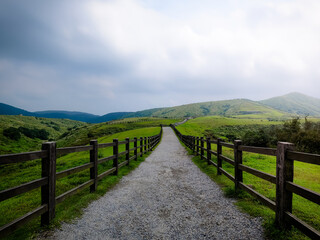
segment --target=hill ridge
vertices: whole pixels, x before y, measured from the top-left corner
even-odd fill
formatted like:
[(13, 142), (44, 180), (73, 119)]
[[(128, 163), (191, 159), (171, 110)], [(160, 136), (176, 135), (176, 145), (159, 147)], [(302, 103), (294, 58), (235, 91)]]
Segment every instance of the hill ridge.
[(243, 117), (258, 118), (262, 116), (265, 118), (281, 118), (286, 115), (294, 114), (303, 115), (308, 115), (316, 117), (320, 117), (320, 99), (312, 97), (297, 92), (293, 92), (288, 94), (259, 101), (256, 101), (245, 98), (240, 98), (225, 100), (210, 101), (195, 103), (191, 103), (170, 107), (155, 108), (132, 112), (113, 112), (101, 116), (83, 112), (76, 111), (54, 110), (31, 112), (2, 103), (0, 103), (0, 115), (20, 115), (53, 118), (61, 118), (93, 123), (98, 123), (125, 118), (138, 117), (152, 117), (175, 118), (197, 117), (215, 115), (234, 117)]

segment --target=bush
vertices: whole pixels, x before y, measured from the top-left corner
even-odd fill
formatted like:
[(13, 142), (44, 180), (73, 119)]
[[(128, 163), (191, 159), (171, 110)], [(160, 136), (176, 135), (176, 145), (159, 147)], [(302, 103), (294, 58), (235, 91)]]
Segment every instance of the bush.
[(13, 127), (8, 128), (3, 130), (3, 135), (13, 140), (19, 140), (21, 137), (21, 135), (18, 129)]
[(35, 139), (33, 138), (38, 138), (42, 140), (44, 140), (48, 139), (49, 135), (49, 131), (48, 133), (45, 129), (31, 129), (24, 127), (19, 127), (18, 129), (20, 132), (21, 133), (30, 138)]
[(246, 132), (242, 138), (243, 142), (244, 145), (261, 147), (265, 147), (268, 146), (269, 140), (269, 138), (265, 131), (262, 129), (259, 130)]

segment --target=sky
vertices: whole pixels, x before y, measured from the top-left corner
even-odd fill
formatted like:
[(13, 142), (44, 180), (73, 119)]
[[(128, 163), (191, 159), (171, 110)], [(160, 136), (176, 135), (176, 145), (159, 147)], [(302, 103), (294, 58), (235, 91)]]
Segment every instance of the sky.
[(166, 107), (198, 102), (243, 98), (254, 100), (260, 100), (293, 92), (300, 92), (320, 99), (320, 0), (314, 0), (178, 0), (36, 0), (0, 0), (0, 102), (22, 108), (29, 111), (54, 110), (78, 111), (101, 115), (111, 112), (135, 111), (159, 107)]

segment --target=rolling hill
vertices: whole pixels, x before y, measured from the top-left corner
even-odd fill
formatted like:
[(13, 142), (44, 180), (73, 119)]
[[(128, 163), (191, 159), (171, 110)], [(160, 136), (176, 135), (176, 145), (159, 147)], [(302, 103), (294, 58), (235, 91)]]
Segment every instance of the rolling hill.
[(32, 113), (34, 114), (33, 116), (48, 118), (49, 118), (68, 119), (85, 122), (94, 122), (95, 118), (96, 119), (100, 117), (97, 115), (89, 114), (89, 113), (70, 111), (57, 111), (51, 110), (53, 111), (40, 111)]
[(151, 116), (156, 117), (178, 118), (193, 117), (212, 116), (214, 115), (230, 117), (246, 117), (257, 118), (261, 117), (266, 118), (279, 118), (284, 116), (285, 114), (279, 111), (267, 106), (265, 106), (260, 103), (253, 101), (245, 99), (236, 99), (230, 100), (209, 102), (197, 103), (184, 105), (175, 107), (164, 108), (153, 112)]
[(286, 95), (272, 98), (260, 101), (260, 103), (278, 110), (294, 114), (303, 115), (309, 115), (311, 116), (320, 117), (320, 99), (308, 96), (300, 93), (294, 92), (295, 93), (290, 93)]
[(293, 114), (297, 115), (308, 115), (316, 117), (320, 117), (320, 99), (311, 97), (298, 93), (291, 93), (286, 95), (272, 98), (260, 101), (254, 101), (246, 99), (238, 99), (195, 103), (172, 107), (157, 108), (134, 112), (117, 112), (111, 113), (101, 116), (81, 112), (61, 111), (49, 111), (31, 112), (5, 104), (0, 103), (0, 115), (17, 115), (32, 116), (50, 118), (57, 118), (68, 119), (92, 123), (98, 123), (126, 118), (145, 117), (176, 118), (211, 116), (217, 115), (218, 116), (244, 118), (280, 119), (285, 118)]
[(17, 115), (32, 116), (32, 113), (25, 110), (2, 103), (0, 103), (0, 115)]

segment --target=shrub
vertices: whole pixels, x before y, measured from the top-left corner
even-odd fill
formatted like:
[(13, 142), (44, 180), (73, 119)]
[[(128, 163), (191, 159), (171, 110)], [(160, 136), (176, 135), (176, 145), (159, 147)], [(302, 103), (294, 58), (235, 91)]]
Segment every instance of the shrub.
[(35, 139), (33, 138), (38, 138), (42, 140), (44, 140), (48, 139), (49, 135), (49, 131), (48, 133), (45, 129), (31, 129), (24, 127), (19, 127), (18, 129), (20, 132), (21, 133), (30, 138)]
[(21, 135), (18, 129), (13, 127), (8, 128), (3, 130), (3, 135), (13, 140), (19, 140), (21, 137)]
[(245, 145), (261, 147), (265, 147), (267, 146), (269, 142), (269, 138), (265, 131), (262, 129), (259, 130), (246, 132), (242, 138), (244, 146)]

